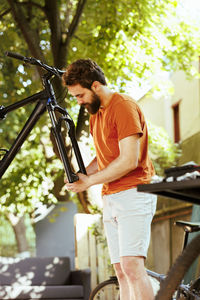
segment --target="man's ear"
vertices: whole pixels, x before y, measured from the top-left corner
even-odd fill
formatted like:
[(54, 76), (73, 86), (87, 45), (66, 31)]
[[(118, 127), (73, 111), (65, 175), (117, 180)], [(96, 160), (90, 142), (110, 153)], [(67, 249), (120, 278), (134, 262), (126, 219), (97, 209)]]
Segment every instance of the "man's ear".
[(101, 83), (98, 81), (94, 81), (92, 84), (91, 89), (93, 92), (98, 93), (99, 89), (100, 91)]

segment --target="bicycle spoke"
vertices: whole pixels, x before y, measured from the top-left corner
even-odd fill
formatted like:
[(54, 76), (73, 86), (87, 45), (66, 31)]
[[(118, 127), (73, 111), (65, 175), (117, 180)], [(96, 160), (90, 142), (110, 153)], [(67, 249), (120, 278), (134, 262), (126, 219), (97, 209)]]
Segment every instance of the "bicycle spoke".
[(118, 284), (111, 282), (109, 283), (108, 283), (104, 286), (100, 287), (99, 289), (91, 299), (96, 300), (119, 300), (119, 288)]

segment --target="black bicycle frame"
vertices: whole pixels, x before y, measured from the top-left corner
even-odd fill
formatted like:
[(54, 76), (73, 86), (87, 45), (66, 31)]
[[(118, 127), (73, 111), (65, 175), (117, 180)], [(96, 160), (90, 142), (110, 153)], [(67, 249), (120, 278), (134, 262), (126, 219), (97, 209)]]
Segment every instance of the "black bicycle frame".
[[(4, 119), (6, 116), (6, 114), (18, 108), (26, 105), (30, 103), (37, 102), (35, 107), (13, 144), (9, 150), (1, 149), (6, 152), (3, 157), (0, 161), (0, 178), (2, 177), (18, 152), (29, 134), (43, 113), (47, 110), (49, 114), (52, 125), (52, 127), (60, 157), (63, 163), (64, 169), (68, 179), (70, 183), (78, 180), (78, 176), (72, 171), (71, 165), (68, 159), (66, 149), (65, 143), (63, 137), (61, 133), (61, 127), (63, 122), (65, 122), (68, 128), (68, 132), (78, 165), (79, 169), (81, 173), (86, 174), (86, 171), (79, 148), (75, 135), (75, 126), (73, 121), (66, 109), (63, 108), (57, 104), (53, 88), (50, 82), (50, 79), (53, 75), (49, 72), (43, 76), (43, 80), (44, 90), (40, 92), (15, 103), (6, 107), (0, 106), (0, 119)], [(56, 113), (56, 112), (59, 112), (59, 118)]]

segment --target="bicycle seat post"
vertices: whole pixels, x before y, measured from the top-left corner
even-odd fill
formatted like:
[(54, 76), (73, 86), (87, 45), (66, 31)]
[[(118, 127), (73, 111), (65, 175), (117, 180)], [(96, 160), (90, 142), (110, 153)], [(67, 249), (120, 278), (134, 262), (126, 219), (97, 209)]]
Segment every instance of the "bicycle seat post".
[(190, 231), (188, 227), (186, 225), (184, 228), (184, 234), (183, 249), (181, 250), (184, 250), (187, 245), (188, 241), (188, 239)]
[(196, 232), (200, 231), (200, 222), (195, 222), (197, 223), (192, 222), (182, 221), (176, 221), (174, 224), (183, 228), (184, 232), (184, 236), (183, 249), (184, 250), (187, 245), (188, 241), (189, 233)]

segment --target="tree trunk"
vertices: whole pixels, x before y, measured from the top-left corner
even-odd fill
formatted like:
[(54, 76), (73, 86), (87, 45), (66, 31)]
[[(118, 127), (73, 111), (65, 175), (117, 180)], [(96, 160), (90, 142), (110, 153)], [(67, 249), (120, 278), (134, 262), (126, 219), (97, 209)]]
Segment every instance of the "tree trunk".
[(21, 253), (27, 251), (29, 251), (29, 245), (26, 236), (26, 235), (25, 216), (19, 217), (11, 213), (7, 214), (7, 216), (9, 221), (12, 226), (15, 236), (16, 239), (18, 252)]
[(89, 138), (89, 122), (86, 122), (89, 120), (89, 116), (84, 107), (81, 106), (79, 112), (77, 123), (76, 130), (76, 136), (77, 140), (81, 140), (81, 135), (82, 137), (83, 132), (88, 134), (87, 135)]

